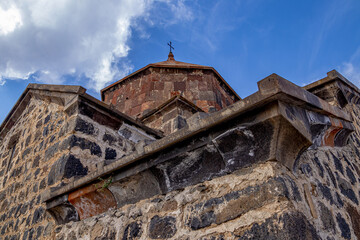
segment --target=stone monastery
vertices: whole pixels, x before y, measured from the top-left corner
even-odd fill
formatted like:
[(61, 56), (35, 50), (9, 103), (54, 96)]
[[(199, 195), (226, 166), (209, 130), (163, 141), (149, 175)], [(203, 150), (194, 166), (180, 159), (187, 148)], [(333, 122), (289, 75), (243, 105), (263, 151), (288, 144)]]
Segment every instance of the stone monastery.
[(168, 239), (185, 240), (189, 239), (210, 240), (235, 239), (360, 239), (360, 90), (335, 70), (328, 72), (324, 78), (304, 87), (300, 87), (275, 74), (269, 76), (258, 82), (258, 91), (242, 100), (214, 68), (176, 61), (171, 51), (166, 61), (150, 64), (101, 90), (101, 101), (87, 94), (85, 89), (79, 86), (29, 84), (0, 127), (0, 240), (53, 239), (87, 239), (96, 240), (119, 239)]

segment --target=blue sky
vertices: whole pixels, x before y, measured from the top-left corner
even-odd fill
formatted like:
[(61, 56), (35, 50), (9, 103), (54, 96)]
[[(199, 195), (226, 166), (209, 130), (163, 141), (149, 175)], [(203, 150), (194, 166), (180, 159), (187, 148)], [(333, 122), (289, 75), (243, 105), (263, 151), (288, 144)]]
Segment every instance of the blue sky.
[(174, 54), (176, 60), (204, 65), (213, 66), (235, 90), (243, 98), (258, 90), (256, 82), (272, 73), (276, 73), (301, 86), (326, 76), (326, 72), (336, 69), (360, 87), (360, 0), (348, 0), (287, 1), (279, 0), (225, 0), (221, 1), (203, 0), (182, 1), (178, 0), (107, 0), (100, 3), (95, 0), (82, 1), (64, 0), (49, 1), (43, 0), (1, 0), (0, 5), (0, 123), (4, 119), (23, 91), (30, 82), (55, 84), (66, 84), (81, 85), (87, 88), (90, 94), (99, 98), (99, 89), (150, 63), (166, 60), (168, 52), (167, 42), (172, 41), (175, 47)]

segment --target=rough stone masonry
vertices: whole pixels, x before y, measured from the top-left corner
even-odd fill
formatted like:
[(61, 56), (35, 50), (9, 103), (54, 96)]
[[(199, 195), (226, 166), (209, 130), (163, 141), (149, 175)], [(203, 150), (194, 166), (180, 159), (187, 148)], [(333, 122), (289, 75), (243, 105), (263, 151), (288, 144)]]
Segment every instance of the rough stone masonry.
[(91, 97), (83, 87), (30, 84), (22, 95), (0, 127), (0, 239), (215, 239), (360, 239), (360, 163), (359, 89), (334, 70), (328, 73), (326, 77), (302, 88), (274, 74), (258, 82), (259, 91), (241, 100), (214, 68), (175, 61), (171, 53), (167, 61), (151, 64), (102, 90), (103, 102)]

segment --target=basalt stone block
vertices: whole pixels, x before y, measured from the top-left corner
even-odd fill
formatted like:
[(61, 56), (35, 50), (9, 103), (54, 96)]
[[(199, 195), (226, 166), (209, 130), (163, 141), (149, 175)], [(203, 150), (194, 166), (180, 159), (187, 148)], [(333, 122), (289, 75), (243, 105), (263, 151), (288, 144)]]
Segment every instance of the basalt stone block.
[(51, 159), (55, 154), (58, 150), (59, 146), (59, 142), (56, 143), (46, 149), (44, 157), (44, 160), (47, 161)]
[(201, 214), (198, 216), (191, 218), (188, 224), (189, 226), (192, 230), (196, 230), (209, 226), (214, 223), (216, 222), (216, 216), (214, 213), (214, 211), (208, 211), (210, 212), (205, 212)]
[(225, 164), (220, 154), (216, 150), (213, 145), (212, 145), (182, 154), (171, 159), (165, 163), (157, 165), (156, 167), (152, 169), (153, 173), (159, 180), (160, 185), (163, 191), (166, 192), (177, 189), (182, 188), (186, 186), (193, 185), (206, 180), (210, 179), (220, 173), (221, 173), (225, 166)]
[(336, 179), (332, 171), (327, 163), (324, 164), (324, 165), (327, 172), (335, 188), (339, 187), (337, 185)]
[(177, 230), (176, 227), (176, 220), (173, 216), (160, 217), (157, 215), (151, 219), (149, 229), (149, 237), (152, 239), (165, 239), (170, 238), (174, 236)]
[(340, 213), (339, 212), (336, 216), (336, 219), (339, 227), (341, 231), (341, 236), (346, 239), (351, 239), (351, 233), (350, 228), (348, 224), (344, 218), (342, 217)]
[(269, 202), (277, 201), (277, 197), (285, 197), (288, 195), (288, 191), (284, 181), (280, 181), (279, 179), (272, 179), (262, 185), (252, 186), (248, 187), (242, 190), (230, 192), (220, 197), (210, 199), (204, 202), (201, 202), (189, 207), (188, 218), (187, 225), (193, 230), (195, 230), (209, 226), (214, 223), (219, 224), (232, 220), (245, 213), (258, 208)]
[(77, 176), (82, 176), (87, 175), (88, 171), (88, 168), (83, 166), (79, 159), (74, 156), (70, 154), (71, 155), (64, 155), (53, 164), (49, 173), (48, 178), (48, 185), (51, 185), (58, 181), (59, 181), (63, 178), (70, 178), (74, 176), (79, 177)]
[(360, 238), (360, 214), (358, 210), (356, 208), (349, 204), (347, 204), (346, 209), (350, 217), (352, 225), (352, 230), (353, 228), (354, 233), (359, 240)]
[(319, 175), (322, 177), (324, 177), (324, 168), (320, 162), (318, 158), (318, 157), (315, 156), (313, 159), (313, 160), (319, 171)]
[(264, 161), (268, 159), (270, 154), (270, 146), (273, 133), (274, 129), (272, 125), (268, 122), (262, 122), (262, 123), (253, 125), (248, 127), (240, 126), (236, 128), (229, 130), (215, 138), (213, 141), (215, 145), (224, 159), (226, 163), (228, 169), (234, 170), (242, 168), (258, 162)]
[(154, 176), (150, 171), (144, 171), (120, 181), (112, 183), (108, 188), (116, 199), (117, 208), (123, 206), (127, 204), (132, 204), (137, 202), (143, 199), (147, 199), (162, 193), (156, 178)]
[(45, 128), (44, 126), (43, 132), (43, 136), (46, 137), (49, 133), (49, 129), (47, 125)]
[(75, 131), (83, 132), (82, 133), (90, 135), (94, 135), (95, 131), (94, 125), (80, 118), (79, 118), (76, 120)]
[(345, 180), (341, 178), (340, 178), (338, 182), (339, 182), (339, 187), (341, 191), (341, 193), (356, 204), (358, 205), (359, 203), (355, 193), (352, 188), (351, 184), (349, 183)]
[(343, 175), (344, 173), (343, 166), (339, 158), (337, 157), (332, 153), (331, 153), (334, 163), (335, 166), (337, 170), (339, 170)]
[(325, 230), (330, 231), (333, 233), (337, 232), (336, 231), (336, 229), (335, 222), (333, 216), (331, 212), (322, 202), (318, 202), (319, 210), (320, 214), (320, 218), (322, 222), (323, 226)]
[(33, 224), (35, 224), (41, 220), (45, 211), (43, 207), (39, 207), (41, 208), (36, 209), (33, 216), (32, 223)]
[(342, 201), (340, 194), (339, 196), (339, 193), (336, 192), (335, 194), (336, 198), (336, 202), (335, 203), (338, 208), (342, 208), (344, 205), (343, 199)]
[(97, 143), (91, 141), (84, 138), (78, 137), (74, 135), (72, 135), (72, 136), (68, 138), (61, 143), (61, 148), (62, 150), (67, 149), (74, 147), (79, 147), (83, 150), (89, 149), (91, 154), (94, 155), (101, 157), (102, 153), (102, 151), (100, 147)]
[(346, 169), (346, 173), (348, 177), (349, 178), (352, 185), (354, 185), (356, 182), (356, 178), (354, 174), (351, 169), (347, 166)]
[(329, 201), (331, 205), (335, 203), (334, 202), (333, 197), (331, 193), (331, 189), (328, 187), (324, 185), (320, 182), (317, 183), (317, 184), (320, 191), (318, 191), (322, 194), (323, 198), (324, 198)]
[(106, 148), (105, 153), (105, 160), (112, 160), (116, 158), (117, 154), (115, 149), (110, 148)]
[(47, 116), (46, 116), (44, 120), (44, 124), (48, 123), (50, 121), (51, 117), (51, 113)]
[(315, 228), (306, 218), (302, 213), (298, 212), (290, 212), (284, 214), (279, 217), (275, 215), (273, 217), (266, 219), (264, 223), (260, 224), (256, 223), (252, 225), (252, 227), (239, 235), (237, 239), (242, 240), (252, 239), (261, 240), (275, 239), (280, 240), (297, 239), (318, 240), (322, 239), (318, 235)]
[(118, 140), (115, 136), (114, 136), (110, 134), (106, 133), (103, 135), (103, 139), (101, 139), (105, 142), (106, 142), (111, 146), (115, 144)]
[(135, 240), (140, 238), (142, 234), (142, 226), (141, 222), (133, 222), (126, 226), (123, 236), (122, 240)]

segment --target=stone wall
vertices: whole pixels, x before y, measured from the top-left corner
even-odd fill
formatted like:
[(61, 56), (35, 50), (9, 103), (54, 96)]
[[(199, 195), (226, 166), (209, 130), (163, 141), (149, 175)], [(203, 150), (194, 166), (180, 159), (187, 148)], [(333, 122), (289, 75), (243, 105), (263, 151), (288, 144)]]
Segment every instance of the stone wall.
[[(101, 109), (101, 104), (94, 102), (85, 97), (81, 98), (77, 94), (61, 93), (39, 90), (33, 90), (29, 88), (25, 91), (26, 97), (20, 98), (10, 121), (14, 121), (13, 125), (0, 142), (0, 180), (1, 184), (0, 197), (0, 239), (53, 239), (56, 225), (51, 213), (46, 211), (46, 207), (41, 198), (41, 193), (47, 189), (56, 189), (64, 186), (83, 176), (90, 174), (99, 167), (108, 165), (116, 159), (134, 151), (139, 145), (143, 146), (155, 139), (156, 135), (149, 134), (127, 118), (116, 118), (114, 112), (106, 113), (106, 106)], [(40, 84), (38, 88), (44, 87)]]
[[(62, 107), (57, 104), (43, 101), (38, 99), (32, 98), (27, 107), (1, 144), (1, 169), (0, 173), (2, 186), (0, 195), (1, 197), (1, 230), (0, 234), (2, 239), (30, 239), (49, 238), (55, 225), (53, 220), (49, 215), (45, 214), (45, 206), (41, 202), (40, 194), (49, 184), (48, 172), (57, 159), (70, 151), (66, 149), (57, 150), (60, 143), (67, 137), (69, 124), (67, 115), (62, 111)], [(14, 153), (12, 149), (15, 145)]]

